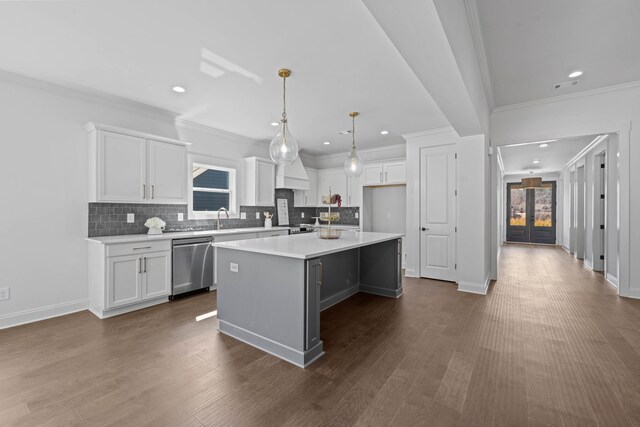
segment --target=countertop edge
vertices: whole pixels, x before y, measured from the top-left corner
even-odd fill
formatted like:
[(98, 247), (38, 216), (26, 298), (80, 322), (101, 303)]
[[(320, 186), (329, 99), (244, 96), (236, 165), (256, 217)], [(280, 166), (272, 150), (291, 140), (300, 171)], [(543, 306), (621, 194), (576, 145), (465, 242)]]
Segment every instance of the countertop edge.
[(159, 241), (194, 237), (211, 236), (218, 236), (258, 232), (263, 232), (283, 230), (287, 230), (291, 227), (285, 226), (275, 226), (270, 228), (260, 227), (254, 227), (233, 229), (194, 231), (171, 232), (167, 232), (160, 235), (135, 234), (129, 235), (85, 237), (84, 240), (90, 243), (107, 244), (132, 243), (136, 242)]

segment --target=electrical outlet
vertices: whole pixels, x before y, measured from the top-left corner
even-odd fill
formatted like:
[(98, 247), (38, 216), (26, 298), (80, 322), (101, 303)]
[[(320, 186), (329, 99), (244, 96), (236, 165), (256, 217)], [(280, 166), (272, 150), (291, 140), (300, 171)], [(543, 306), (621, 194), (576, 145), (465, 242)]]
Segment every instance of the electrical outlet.
[(3, 300), (9, 300), (10, 298), (10, 288), (8, 287), (4, 288), (0, 288), (0, 301)]
[(135, 215), (132, 213), (128, 213), (127, 216), (127, 223), (134, 223), (135, 221)]
[(260, 219), (260, 213), (258, 212), (256, 212), (256, 219)]
[(359, 213), (357, 212), (355, 212), (355, 219), (359, 219)]
[(230, 263), (230, 271), (233, 272), (238, 272), (238, 264), (236, 263)]
[(241, 212), (240, 217), (240, 219), (246, 219), (246, 212)]
[(301, 218), (305, 218), (305, 216), (304, 212), (301, 212)]
[(178, 213), (177, 215), (177, 219), (178, 221), (182, 221), (184, 220), (184, 216), (183, 213)]

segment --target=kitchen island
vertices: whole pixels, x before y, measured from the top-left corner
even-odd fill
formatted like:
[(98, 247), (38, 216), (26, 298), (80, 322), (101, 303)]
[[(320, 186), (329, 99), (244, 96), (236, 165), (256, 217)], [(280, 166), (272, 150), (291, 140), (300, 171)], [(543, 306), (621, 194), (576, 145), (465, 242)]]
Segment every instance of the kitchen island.
[(395, 298), (402, 296), (401, 255), (401, 234), (345, 231), (340, 239), (330, 240), (319, 239), (315, 233), (231, 242), (215, 243), (218, 280), (217, 308), (220, 331), (301, 367), (306, 367), (324, 354), (323, 343), (320, 337), (320, 312), (325, 309), (359, 292)]

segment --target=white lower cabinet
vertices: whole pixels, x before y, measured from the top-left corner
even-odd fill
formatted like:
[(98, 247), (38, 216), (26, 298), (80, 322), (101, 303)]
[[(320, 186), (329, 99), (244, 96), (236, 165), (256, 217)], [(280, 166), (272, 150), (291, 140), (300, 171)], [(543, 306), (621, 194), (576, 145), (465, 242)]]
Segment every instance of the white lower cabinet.
[(104, 318), (145, 307), (166, 301), (171, 289), (171, 242), (168, 240), (149, 243), (106, 244), (97, 243), (89, 243), (89, 309), (100, 318)]

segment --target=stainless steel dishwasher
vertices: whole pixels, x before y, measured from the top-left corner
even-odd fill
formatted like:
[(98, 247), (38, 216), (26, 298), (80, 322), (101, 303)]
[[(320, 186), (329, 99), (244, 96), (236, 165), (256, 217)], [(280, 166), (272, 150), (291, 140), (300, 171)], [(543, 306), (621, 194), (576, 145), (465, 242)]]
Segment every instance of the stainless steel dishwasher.
[(214, 249), (211, 245), (212, 241), (212, 237), (195, 237), (195, 238), (173, 239), (172, 287), (171, 300), (175, 296), (189, 292), (214, 286)]

